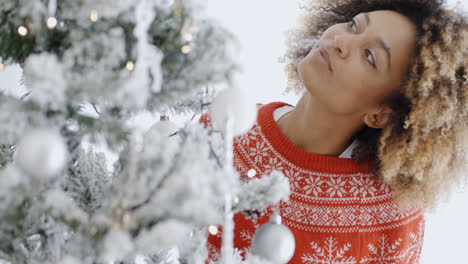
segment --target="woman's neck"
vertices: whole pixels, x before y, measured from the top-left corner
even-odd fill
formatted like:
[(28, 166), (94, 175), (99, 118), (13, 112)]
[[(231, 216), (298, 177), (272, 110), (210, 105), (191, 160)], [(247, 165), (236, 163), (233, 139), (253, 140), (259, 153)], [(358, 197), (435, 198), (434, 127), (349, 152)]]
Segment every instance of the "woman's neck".
[(337, 115), (328, 111), (321, 103), (306, 92), (301, 98), (294, 109), (282, 117), (278, 121), (278, 125), (283, 134), (294, 144), (299, 148), (305, 151), (312, 153), (337, 157), (348, 147), (352, 140), (353, 135), (358, 131), (361, 125), (357, 119), (348, 115)]

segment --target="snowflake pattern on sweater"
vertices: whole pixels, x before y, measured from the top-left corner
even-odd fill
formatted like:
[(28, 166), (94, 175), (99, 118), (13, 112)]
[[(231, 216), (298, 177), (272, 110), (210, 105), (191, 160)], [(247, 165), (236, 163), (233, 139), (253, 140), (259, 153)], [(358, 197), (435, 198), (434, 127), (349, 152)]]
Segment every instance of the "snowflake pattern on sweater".
[(325, 263), (348, 264), (356, 264), (355, 256), (344, 256), (351, 248), (351, 244), (349, 243), (344, 244), (342, 248), (338, 249), (337, 246), (338, 243), (335, 237), (329, 237), (325, 239), (323, 247), (320, 247), (317, 243), (313, 242), (310, 243), (313, 253), (308, 253), (303, 255), (302, 258), (303, 263)]
[[(298, 148), (282, 133), (273, 117), (274, 110), (287, 104), (279, 101), (259, 106), (257, 120), (251, 129), (244, 134), (234, 138), (234, 166), (241, 175), (246, 175), (252, 169), (256, 171), (256, 177), (267, 175), (273, 170), (281, 170), (290, 181), (291, 193), (289, 201), (280, 203), (280, 212), (282, 216), (282, 222), (290, 228), (296, 238), (296, 249), (293, 257), (289, 263), (332, 264), (378, 264), (382, 263), (407, 264), (418, 264), (422, 249), (425, 223), (422, 211), (417, 207), (411, 207), (399, 212), (391, 190), (386, 184), (378, 182), (372, 173), (363, 168), (349, 158), (340, 158), (306, 152)], [(268, 221), (271, 212), (269, 208), (263, 216), (255, 220), (245, 218), (240, 212), (234, 216), (234, 246), (245, 252), (251, 252), (251, 241), (256, 229)], [(214, 260), (218, 258), (222, 238), (218, 235), (208, 237), (209, 259)], [(209, 124), (209, 116), (204, 116), (205, 123)]]

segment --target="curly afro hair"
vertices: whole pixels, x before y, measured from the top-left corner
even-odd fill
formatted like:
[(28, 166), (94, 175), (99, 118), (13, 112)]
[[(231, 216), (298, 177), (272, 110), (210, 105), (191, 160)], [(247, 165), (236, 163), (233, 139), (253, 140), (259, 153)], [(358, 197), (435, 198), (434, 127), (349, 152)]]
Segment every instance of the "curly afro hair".
[(288, 81), (286, 91), (300, 92), (304, 89), (297, 70), (298, 64), (309, 52), (326, 29), (335, 24), (347, 22), (360, 13), (381, 10), (390, 10), (395, 11), (409, 18), (417, 28), (417, 39), (415, 56), (411, 60), (409, 69), (404, 79), (402, 90), (389, 95), (383, 101), (393, 109), (393, 116), (384, 128), (377, 129), (365, 126), (353, 136), (360, 142), (352, 154), (353, 160), (372, 171), (378, 180), (389, 185), (401, 210), (417, 203), (424, 211), (433, 211), (441, 198), (449, 199), (452, 189), (466, 179), (466, 148), (468, 144), (468, 84), (467, 73), (468, 51), (468, 23), (465, 15), (448, 8), (443, 0), (317, 0), (311, 1), (303, 0), (299, 6), (303, 11), (298, 20), (298, 25), (286, 33), (287, 52), (279, 60), (285, 64)]

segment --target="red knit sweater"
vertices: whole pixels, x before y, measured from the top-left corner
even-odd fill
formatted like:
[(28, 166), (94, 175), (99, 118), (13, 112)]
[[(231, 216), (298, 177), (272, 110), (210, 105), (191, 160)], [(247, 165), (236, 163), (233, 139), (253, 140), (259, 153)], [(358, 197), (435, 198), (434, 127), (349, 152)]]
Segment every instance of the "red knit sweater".
[[(425, 223), (422, 211), (416, 207), (399, 212), (389, 187), (376, 181), (375, 177), (367, 170), (361, 167), (351, 159), (320, 155), (304, 151), (295, 146), (280, 130), (273, 117), (273, 111), (277, 108), (288, 104), (280, 102), (274, 102), (259, 107), (257, 121), (248, 132), (234, 139), (234, 166), (241, 175), (247, 175), (250, 170), (254, 169), (258, 178), (275, 170), (282, 171), (289, 180), (291, 188), (290, 201), (280, 204), (280, 212), (283, 224), (287, 225), (295, 235), (296, 247), (294, 255), (290, 263), (344, 264), (379, 263), (418, 263), (422, 249)], [(268, 210), (265, 215), (257, 220), (246, 219), (240, 212), (234, 216), (234, 246), (245, 252), (251, 250), (252, 237), (258, 227), (268, 221), (272, 210)], [(207, 245), (209, 252), (209, 259), (216, 260), (219, 256), (222, 232), (215, 235), (209, 235)]]

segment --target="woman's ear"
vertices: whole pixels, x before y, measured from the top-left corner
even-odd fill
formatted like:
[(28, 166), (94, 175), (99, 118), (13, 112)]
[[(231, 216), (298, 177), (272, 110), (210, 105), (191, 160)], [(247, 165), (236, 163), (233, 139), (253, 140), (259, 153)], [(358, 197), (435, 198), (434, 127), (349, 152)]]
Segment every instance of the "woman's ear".
[(364, 116), (364, 123), (368, 126), (374, 128), (383, 128), (387, 123), (390, 119), (393, 112), (393, 111), (390, 107), (386, 106), (381, 106), (381, 107), (368, 113)]

